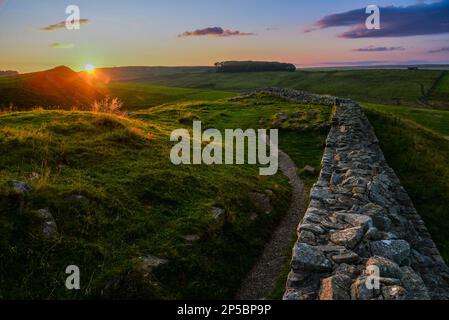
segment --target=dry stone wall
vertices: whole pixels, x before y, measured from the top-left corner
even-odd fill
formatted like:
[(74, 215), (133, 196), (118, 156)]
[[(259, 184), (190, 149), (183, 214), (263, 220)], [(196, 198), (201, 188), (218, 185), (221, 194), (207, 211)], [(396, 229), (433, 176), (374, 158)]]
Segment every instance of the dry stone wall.
[(301, 223), (298, 227), (298, 240), (293, 249), (291, 267), (284, 299), (291, 300), (318, 299), (322, 300), (417, 299), (449, 299), (449, 269), (442, 258), (422, 220), (393, 170), (388, 165), (380, 148), (372, 127), (360, 106), (353, 101), (327, 96), (321, 96), (293, 90), (270, 88), (261, 91), (293, 101), (335, 106), (330, 132), (327, 139), (319, 179), (311, 190), (309, 206)]

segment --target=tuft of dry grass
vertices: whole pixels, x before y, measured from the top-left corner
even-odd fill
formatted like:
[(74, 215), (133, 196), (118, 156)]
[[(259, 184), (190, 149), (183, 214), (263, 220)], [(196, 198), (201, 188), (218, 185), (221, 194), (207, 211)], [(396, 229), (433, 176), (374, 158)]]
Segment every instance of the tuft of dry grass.
[(127, 116), (128, 114), (127, 112), (123, 110), (123, 102), (117, 98), (112, 98), (108, 97), (104, 99), (99, 101), (95, 101), (91, 106), (91, 107), (90, 111), (94, 112), (103, 113), (108, 113), (117, 115), (122, 116)]

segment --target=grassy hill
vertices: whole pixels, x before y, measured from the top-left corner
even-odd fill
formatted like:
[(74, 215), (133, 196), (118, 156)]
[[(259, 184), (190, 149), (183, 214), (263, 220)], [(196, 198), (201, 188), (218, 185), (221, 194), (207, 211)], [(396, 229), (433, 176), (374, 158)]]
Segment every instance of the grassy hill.
[(381, 146), (389, 163), (398, 175), (403, 185), (410, 195), (418, 211), (424, 220), (443, 257), (449, 263), (449, 240), (447, 236), (447, 231), (449, 227), (449, 213), (447, 207), (449, 200), (449, 170), (447, 165), (449, 161), (449, 111), (414, 109), (380, 105), (364, 104), (369, 119), (373, 126), (380, 141)]
[(0, 76), (0, 109), (6, 109), (13, 105), (21, 109), (28, 109), (36, 106), (70, 108), (74, 106), (83, 107), (87, 107), (94, 101), (103, 98), (104, 94), (86, 78), (67, 67), (62, 66), (46, 71), (18, 75)]
[(447, 103), (449, 96), (449, 71), (444, 71), (435, 83), (429, 92), (427, 96), (427, 100), (433, 105), (439, 106), (440, 107), (447, 108)]
[[(216, 73), (213, 68), (199, 67), (194, 68), (132, 67), (101, 70), (108, 75), (111, 81), (141, 83), (164, 86), (214, 90), (237, 91), (262, 87), (279, 86), (350, 98), (360, 101), (398, 105), (418, 105), (417, 100), (427, 95), (429, 91), (440, 78), (445, 71), (439, 70), (319, 70), (301, 70), (290, 73), (279, 72), (243, 73), (228, 74)], [(438, 90), (435, 100), (440, 101), (445, 107), (449, 98), (449, 93), (443, 90)]]
[[(242, 101), (188, 102), (163, 106), (138, 112), (131, 118), (84, 112), (52, 111), (13, 112), (0, 115), (0, 294), (0, 298), (76, 298), (164, 298), (232, 298), (244, 276), (250, 269), (279, 218), (286, 212), (290, 191), (286, 178), (280, 174), (269, 177), (259, 176), (257, 166), (175, 166), (170, 163), (169, 153), (173, 144), (168, 140), (172, 130), (179, 127), (190, 128), (193, 119), (201, 119), (205, 124), (218, 128), (257, 127), (259, 122), (269, 122), (276, 112), (315, 111), (318, 116), (311, 123), (326, 121), (331, 110), (327, 107), (292, 104), (275, 98), (261, 97)], [(326, 133), (307, 130), (303, 132), (282, 132), (280, 145), (287, 150), (296, 150), (295, 159), (300, 166), (306, 164), (319, 165)], [(49, 209), (56, 222), (59, 231), (55, 238), (45, 238), (42, 233), (42, 222), (38, 209)], [(81, 291), (65, 290), (65, 267), (74, 264), (81, 269)], [(267, 189), (273, 191), (270, 200), (274, 210), (269, 214), (264, 213), (250, 196), (251, 192), (265, 193)], [(24, 181), (33, 188), (29, 193), (18, 194), (10, 187), (11, 180)], [(211, 211), (213, 207), (223, 208), (226, 213), (223, 221), (215, 219)], [(155, 258), (167, 260), (162, 266), (151, 268), (144, 262)]]
[(367, 103), (363, 103), (362, 105), (369, 110), (380, 112), (394, 118), (401, 118), (404, 120), (410, 120), (416, 125), (421, 126), (421, 129), (429, 130), (438, 134), (444, 137), (449, 137), (449, 111), (441, 110), (418, 108), (412, 108), (397, 106)]
[(95, 100), (100, 100), (107, 96), (116, 97), (123, 101), (127, 110), (141, 109), (151, 107), (170, 102), (179, 102), (193, 100), (214, 100), (233, 96), (235, 93), (223, 91), (179, 88), (156, 85), (121, 82), (110, 82), (101, 70), (94, 76), (88, 76), (83, 72), (77, 73), (66, 67), (58, 67), (51, 70), (20, 75), (0, 76), (0, 109), (7, 110), (12, 106), (16, 109), (25, 110), (35, 107), (43, 107), (49, 109), (66, 109), (73, 108), (87, 110)]
[(155, 85), (137, 83), (119, 82), (112, 82), (106, 85), (100, 85), (107, 94), (113, 97), (116, 97), (123, 101), (127, 110), (135, 110), (147, 108), (169, 103), (189, 101), (199, 101), (197, 100), (210, 101), (231, 97), (236, 95), (236, 93), (224, 91), (211, 90), (191, 89), (171, 87), (166, 87)]

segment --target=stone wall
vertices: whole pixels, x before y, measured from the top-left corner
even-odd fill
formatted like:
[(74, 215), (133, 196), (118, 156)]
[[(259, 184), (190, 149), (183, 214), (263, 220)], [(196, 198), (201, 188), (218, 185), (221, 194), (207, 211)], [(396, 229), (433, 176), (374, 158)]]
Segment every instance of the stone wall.
[[(449, 269), (441, 257), (422, 220), (393, 170), (388, 165), (380, 148), (372, 127), (359, 105), (353, 101), (327, 96), (321, 96), (293, 90), (270, 88), (262, 91), (293, 101), (322, 104), (335, 106), (331, 129), (327, 139), (319, 179), (311, 190), (309, 206), (298, 229), (298, 240), (293, 249), (291, 267), (284, 299), (291, 300), (316, 299), (324, 300), (335, 299), (341, 300), (346, 299), (362, 300), (373, 299), (449, 299)], [(366, 284), (374, 284), (372, 270), (379, 270), (378, 286), (374, 288)]]

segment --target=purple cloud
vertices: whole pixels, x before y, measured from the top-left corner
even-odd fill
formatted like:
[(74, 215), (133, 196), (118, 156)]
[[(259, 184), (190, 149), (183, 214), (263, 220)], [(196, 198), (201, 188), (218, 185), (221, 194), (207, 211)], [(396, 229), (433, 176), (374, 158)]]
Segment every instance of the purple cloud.
[(368, 16), (365, 12), (365, 8), (325, 16), (312, 27), (304, 31), (311, 32), (320, 29), (324, 29), (332, 27), (350, 27), (347, 31), (337, 36), (350, 39), (355, 38), (392, 37), (400, 37), (437, 34), (449, 33), (449, 0), (442, 0), (428, 4), (424, 3), (403, 7), (388, 6), (380, 8), (381, 26), (381, 30), (368, 30), (365, 26), (365, 22)]
[(248, 36), (255, 35), (254, 33), (242, 32), (238, 30), (233, 31), (228, 29), (224, 30), (223, 28), (219, 27), (208, 27), (208, 28), (193, 30), (195, 31), (187, 31), (183, 33), (178, 35), (178, 37), (204, 36), (226, 37), (237, 36)]
[(380, 52), (397, 51), (404, 51), (405, 49), (405, 48), (400, 46), (396, 47), (382, 47), (368, 46), (368, 47), (353, 49), (353, 51), (360, 52)]
[(449, 52), (449, 47), (445, 47), (441, 48), (432, 50), (429, 50), (428, 53), (438, 53)]
[[(61, 22), (44, 27), (40, 28), (40, 30), (45, 31), (52, 31), (65, 28), (66, 27), (66, 23), (67, 22), (63, 21)], [(87, 19), (81, 19), (79, 20), (80, 24), (85, 24), (89, 23), (89, 20)]]

